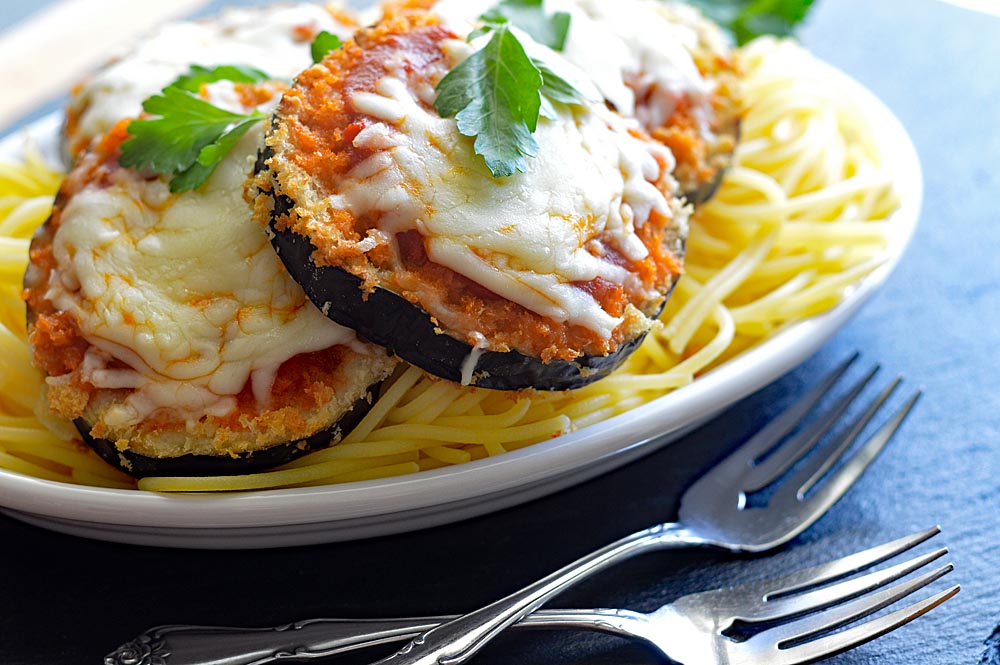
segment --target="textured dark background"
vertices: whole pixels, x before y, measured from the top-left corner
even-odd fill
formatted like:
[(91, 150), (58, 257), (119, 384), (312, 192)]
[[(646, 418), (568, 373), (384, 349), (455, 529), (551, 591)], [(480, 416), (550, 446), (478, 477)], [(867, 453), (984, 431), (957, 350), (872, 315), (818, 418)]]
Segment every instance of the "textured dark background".
[[(647, 610), (680, 594), (816, 563), (940, 522), (957, 571), (948, 578), (964, 585), (958, 597), (911, 626), (829, 662), (843, 665), (1000, 663), (995, 627), (1000, 618), (1000, 558), (996, 549), (1000, 516), (1000, 405), (997, 348), (1000, 337), (1000, 239), (997, 198), (1000, 187), (1000, 76), (1000, 20), (929, 0), (820, 0), (802, 39), (814, 51), (867, 85), (898, 114), (919, 148), (927, 185), (924, 212), (913, 243), (888, 285), (820, 354), (777, 384), (737, 405), (700, 431), (646, 459), (587, 484), (526, 505), (467, 522), (396, 537), (281, 551), (241, 552), (187, 552), (114, 545), (52, 534), (0, 517), (0, 665), (87, 665), (149, 625), (168, 623), (268, 625), (311, 616), (375, 616), (457, 612), (483, 604), (616, 537), (675, 515), (677, 499), (686, 483), (739, 440), (740, 433), (779, 410), (805, 384), (855, 348), (926, 388), (926, 396), (895, 442), (855, 488), (830, 514), (784, 551), (770, 558), (736, 561), (705, 552), (644, 555), (585, 584), (558, 600), (560, 606), (624, 606)], [(537, 634), (505, 637), (476, 661), (488, 665), (523, 663), (644, 664), (658, 662), (648, 651), (607, 637)]]

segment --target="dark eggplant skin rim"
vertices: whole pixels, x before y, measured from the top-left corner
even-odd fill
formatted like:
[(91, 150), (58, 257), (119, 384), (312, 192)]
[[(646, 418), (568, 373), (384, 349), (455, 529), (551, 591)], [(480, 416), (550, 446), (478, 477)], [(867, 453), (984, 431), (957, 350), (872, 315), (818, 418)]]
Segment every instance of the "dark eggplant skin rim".
[(701, 185), (692, 191), (684, 193), (685, 199), (693, 205), (698, 206), (703, 205), (713, 198), (721, 185), (726, 173), (730, 167), (732, 162), (732, 154), (730, 153), (726, 158), (728, 162), (714, 173), (711, 179)]
[[(278, 193), (276, 179), (272, 178), (272, 191), (263, 193), (273, 199), (270, 224), (272, 244), (291, 276), (302, 288), (311, 301), (333, 321), (355, 330), (360, 336), (433, 375), (455, 382), (462, 382), (463, 366), (470, 354), (478, 354), (472, 385), (482, 388), (510, 391), (529, 389), (555, 391), (580, 388), (607, 376), (622, 364), (643, 342), (645, 333), (623, 344), (613, 353), (603, 356), (583, 356), (573, 361), (556, 359), (547, 363), (514, 350), (506, 352), (479, 350), (441, 331), (435, 324), (430, 314), (390, 290), (379, 287), (365, 295), (361, 279), (340, 267), (316, 265), (312, 258), (317, 249), (310, 239), (286, 229), (278, 229), (278, 220), (293, 211), (294, 203), (288, 196)], [(257, 173), (268, 171), (269, 147), (258, 154)], [(658, 318), (670, 294), (668, 290), (649, 318)]]
[(236, 475), (253, 473), (283, 464), (310, 452), (329, 447), (337, 437), (341, 437), (353, 430), (370, 409), (375, 400), (372, 396), (378, 394), (380, 382), (371, 387), (335, 424), (303, 439), (277, 444), (261, 450), (237, 455), (186, 455), (175, 457), (156, 458), (117, 448), (112, 440), (91, 436), (91, 425), (82, 418), (77, 418), (74, 423), (82, 438), (104, 461), (136, 478), (163, 476), (178, 476), (182, 477)]
[(741, 120), (737, 118), (730, 129), (733, 135), (733, 149), (720, 156), (725, 161), (708, 181), (691, 191), (683, 193), (686, 200), (694, 206), (700, 206), (711, 200), (720, 188), (726, 174), (732, 165), (735, 155), (735, 148), (739, 143), (742, 130)]

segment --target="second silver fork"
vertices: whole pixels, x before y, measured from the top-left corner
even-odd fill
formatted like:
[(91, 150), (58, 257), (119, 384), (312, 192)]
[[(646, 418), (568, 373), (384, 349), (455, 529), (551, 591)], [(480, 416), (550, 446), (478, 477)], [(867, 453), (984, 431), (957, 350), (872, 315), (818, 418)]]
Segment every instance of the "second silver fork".
[[(853, 484), (886, 445), (918, 400), (919, 390), (837, 470), (831, 471), (902, 381), (898, 377), (856, 420), (823, 446), (821, 442), (873, 378), (878, 368), (873, 369), (822, 415), (792, 434), (855, 361), (855, 355), (693, 484), (682, 496), (678, 522), (657, 525), (623, 538), (592, 553), (505, 598), (425, 632), (376, 665), (456, 665), (469, 659), (495, 636), (577, 582), (643, 551), (692, 547), (712, 547), (735, 553), (760, 553), (779, 547), (805, 530), (829, 509)], [(747, 507), (747, 496), (780, 480), (764, 507)], [(801, 467), (786, 473), (801, 461)]]
[[(955, 586), (892, 612), (834, 633), (838, 628), (857, 622), (934, 582), (952, 570), (950, 563), (898, 584), (892, 584), (930, 565), (948, 552), (943, 548), (859, 577), (848, 578), (908, 551), (939, 533), (936, 527), (832, 562), (776, 578), (734, 587), (685, 595), (649, 614), (621, 609), (568, 610), (543, 610), (527, 617), (513, 628), (563, 628), (598, 631), (644, 642), (672, 660), (689, 665), (721, 664), (728, 665), (799, 665), (831, 656), (876, 638), (915, 619), (950, 598), (960, 590)], [(314, 619), (270, 629), (250, 629), (185, 626), (157, 626), (106, 658), (106, 665), (157, 663), (161, 665), (262, 665), (279, 662), (319, 660), (358, 649), (409, 639), (453, 617), (374, 620)], [(738, 626), (756, 629), (745, 639), (730, 629)], [(141, 660), (136, 656), (148, 652), (150, 660)]]

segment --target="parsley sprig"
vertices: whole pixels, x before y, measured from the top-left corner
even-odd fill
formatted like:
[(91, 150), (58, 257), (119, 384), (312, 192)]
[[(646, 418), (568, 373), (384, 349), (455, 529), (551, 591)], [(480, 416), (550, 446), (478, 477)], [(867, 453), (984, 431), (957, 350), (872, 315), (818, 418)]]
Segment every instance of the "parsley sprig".
[(170, 191), (175, 193), (193, 190), (204, 184), (225, 157), (250, 128), (266, 117), (259, 110), (245, 115), (221, 109), (196, 96), (203, 85), (223, 80), (247, 84), (271, 79), (265, 72), (246, 67), (227, 65), (209, 69), (197, 65), (152, 97), (143, 102), (143, 109), (150, 117), (132, 121), (127, 130), (131, 137), (122, 143), (119, 163), (124, 167), (145, 170), (170, 177)]
[(585, 96), (541, 61), (528, 55), (520, 41), (511, 30), (512, 23), (553, 48), (561, 49), (565, 43), (569, 27), (569, 14), (560, 13), (549, 16), (544, 13), (541, 0), (506, 0), (479, 18), (484, 25), (470, 36), (470, 40), (491, 33), (489, 42), (448, 73), (437, 86), (436, 111), (443, 117), (455, 117), (460, 134), (475, 138), (474, 150), (483, 157), (494, 178), (508, 177), (527, 170), (527, 158), (537, 156), (538, 144), (533, 135), (540, 117), (555, 118), (555, 104), (579, 105), (586, 101)]
[[(223, 80), (239, 83), (256, 83), (275, 79), (261, 70), (241, 65), (223, 65), (210, 68), (193, 64), (190, 70), (143, 103), (143, 109), (149, 117), (131, 121), (127, 130), (131, 137), (122, 143), (119, 161), (123, 167), (145, 170), (170, 177), (170, 191), (175, 193), (193, 190), (205, 183), (226, 156), (246, 133), (267, 116), (256, 110), (249, 114), (234, 113), (220, 108), (197, 96), (204, 85)], [(311, 45), (312, 60), (317, 64), (328, 53), (342, 46), (341, 40), (329, 32), (321, 31)]]
[(328, 53), (343, 47), (342, 39), (327, 31), (321, 31), (316, 37), (311, 45), (311, 56), (314, 64), (321, 62)]

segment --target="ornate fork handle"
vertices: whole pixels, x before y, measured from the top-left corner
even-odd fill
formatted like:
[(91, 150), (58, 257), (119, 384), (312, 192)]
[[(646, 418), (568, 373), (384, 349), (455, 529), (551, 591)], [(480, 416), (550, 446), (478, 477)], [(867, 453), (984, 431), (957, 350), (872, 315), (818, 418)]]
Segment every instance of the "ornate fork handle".
[(251, 629), (175, 625), (159, 626), (143, 633), (104, 658), (104, 665), (260, 665), (286, 660), (312, 660), (327, 657), (355, 649), (408, 639), (454, 617), (426, 617), (417, 619), (361, 620), (317, 619), (302, 621), (271, 628)]
[(501, 631), (522, 619), (526, 627), (573, 627), (627, 635), (621, 623), (630, 620), (632, 613), (618, 610), (570, 611), (547, 612), (540, 616), (528, 616), (548, 600), (579, 581), (613, 564), (649, 549), (677, 548), (707, 544), (676, 524), (664, 524), (633, 534), (588, 555), (523, 589), (475, 612), (457, 618), (452, 616), (368, 621), (328, 619), (307, 620), (273, 628), (245, 629), (219, 627), (161, 626), (147, 631), (106, 657), (105, 665), (256, 665), (292, 660), (305, 661), (329, 657), (355, 649), (415, 638), (398, 652), (380, 662), (397, 664), (401, 662), (434, 665), (464, 662)]
[[(317, 619), (270, 628), (254, 629), (174, 625), (160, 626), (146, 631), (105, 658), (105, 665), (262, 665), (285, 661), (307, 661), (330, 657), (358, 649), (411, 639), (438, 625), (457, 618), (453, 616), (442, 616), (383, 620)], [(515, 627), (548, 629), (563, 628), (598, 631), (642, 640), (627, 626), (645, 622), (645, 616), (628, 610), (597, 609), (593, 610), (562, 610), (541, 612), (527, 617)]]
[(669, 549), (713, 544), (694, 535), (678, 523), (666, 523), (635, 533), (589, 554), (519, 591), (482, 608), (424, 632), (391, 656), (378, 661), (376, 665), (456, 665), (469, 659), (499, 633), (536, 610), (547, 601), (581, 580), (627, 558), (651, 549)]

